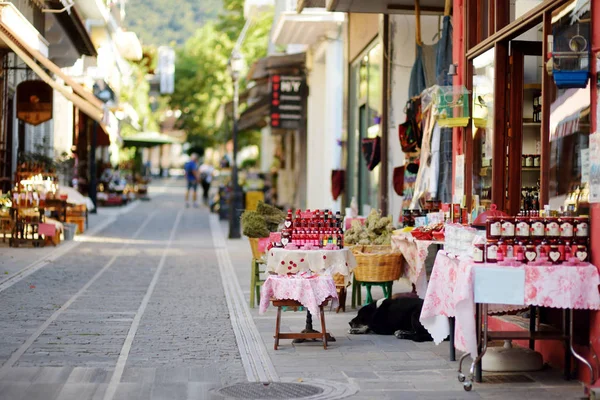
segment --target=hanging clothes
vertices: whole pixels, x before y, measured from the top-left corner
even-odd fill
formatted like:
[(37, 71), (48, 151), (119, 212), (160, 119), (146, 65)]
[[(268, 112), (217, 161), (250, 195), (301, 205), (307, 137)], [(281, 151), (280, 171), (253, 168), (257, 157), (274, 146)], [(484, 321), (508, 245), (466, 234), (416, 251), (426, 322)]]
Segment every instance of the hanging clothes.
[(452, 187), (453, 165), (452, 161), (453, 149), (453, 132), (452, 128), (442, 128), (440, 132), (439, 169), (437, 191), (437, 199), (444, 203), (452, 203)]
[(438, 193), (438, 189), (440, 170), (440, 149), (441, 133), (441, 129), (438, 124), (435, 124), (433, 131), (431, 143), (431, 163), (428, 176), (429, 182), (429, 191), (431, 199), (437, 200)]
[(413, 197), (410, 205), (410, 209), (421, 209), (420, 200), (429, 198), (428, 188), (430, 182), (429, 177), (429, 173), (431, 162), (431, 142), (433, 130), (436, 124), (433, 112), (433, 107), (430, 105), (427, 109), (423, 111), (423, 137), (419, 165), (419, 169), (415, 183)]
[(452, 58), (453, 49), (452, 45), (453, 35), (453, 31), (450, 14), (451, 6), (451, 0), (446, 0), (441, 37), (437, 44), (436, 69), (437, 84), (440, 86), (451, 86), (453, 83), (453, 76), (448, 75), (449, 67), (453, 63)]
[(416, 29), (416, 57), (411, 72), (409, 84), (409, 99), (420, 95), (422, 91), (435, 84), (436, 80), (436, 66), (437, 44), (431, 45), (425, 45), (421, 39), (420, 10), (419, 1), (415, 0), (415, 7)]

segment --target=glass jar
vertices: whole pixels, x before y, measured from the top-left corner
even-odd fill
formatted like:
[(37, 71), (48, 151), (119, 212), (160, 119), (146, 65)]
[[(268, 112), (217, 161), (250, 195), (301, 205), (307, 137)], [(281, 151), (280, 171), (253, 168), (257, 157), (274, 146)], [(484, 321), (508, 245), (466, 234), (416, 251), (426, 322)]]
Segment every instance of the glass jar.
[(526, 161), (525, 166), (528, 167), (533, 167), (533, 155), (529, 154), (527, 155), (526, 156)]
[(589, 219), (586, 217), (576, 217), (575, 219), (574, 217), (575, 223), (575, 236), (578, 238), (583, 238), (587, 239), (589, 236)]
[(558, 222), (560, 226), (560, 235), (562, 238), (566, 238), (571, 239), (574, 235), (574, 219), (571, 217), (561, 217)]
[(486, 222), (487, 228), (487, 239), (490, 240), (495, 240), (499, 239), (502, 235), (502, 231), (501, 218), (499, 217), (488, 217)]
[(559, 249), (559, 245), (551, 245), (549, 248), (548, 255), (549, 261), (550, 261), (554, 264), (559, 264), (563, 261), (561, 261), (562, 255)]
[(487, 263), (495, 263), (497, 262), (498, 254), (498, 245), (496, 241), (489, 241), (486, 246), (486, 253), (485, 255)]
[(473, 250), (473, 262), (476, 263), (484, 263), (485, 261), (485, 244), (475, 244)]
[(520, 216), (516, 217), (515, 230), (515, 235), (518, 239), (523, 240), (527, 240), (530, 236), (530, 232), (531, 228), (530, 221), (530, 217)]
[(524, 255), (525, 261), (525, 262), (530, 263), (535, 262), (537, 259), (538, 255), (535, 244), (530, 244), (526, 246)]
[(542, 239), (545, 235), (545, 223), (543, 218), (537, 216), (535, 217), (530, 217), (531, 234), (530, 236), (534, 239)]
[(506, 238), (514, 238), (515, 234), (515, 218), (511, 217), (504, 217), (501, 219), (502, 229), (502, 236)]
[(533, 166), (536, 167), (540, 167), (541, 165), (541, 155), (537, 154), (538, 155), (534, 155), (533, 160)]
[(524, 167), (526, 166), (526, 160), (527, 156), (526, 155), (522, 155), (522, 161), (521, 166)]
[(557, 238), (561, 236), (559, 221), (558, 223), (558, 218), (554, 217), (549, 217), (545, 219), (546, 231), (546, 236), (549, 238)]
[(589, 257), (587, 246), (583, 245), (577, 245), (574, 250), (573, 254), (580, 262), (584, 262), (588, 261), (588, 257)]

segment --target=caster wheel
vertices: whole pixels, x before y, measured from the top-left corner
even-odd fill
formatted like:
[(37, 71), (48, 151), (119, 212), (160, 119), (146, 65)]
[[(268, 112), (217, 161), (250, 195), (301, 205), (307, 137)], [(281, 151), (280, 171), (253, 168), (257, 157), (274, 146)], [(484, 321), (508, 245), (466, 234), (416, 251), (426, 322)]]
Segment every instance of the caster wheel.
[(464, 374), (460, 373), (458, 375), (458, 381), (462, 383), (465, 382), (466, 378)]
[(468, 392), (472, 390), (472, 383), (470, 382), (465, 382), (463, 385), (464, 390)]

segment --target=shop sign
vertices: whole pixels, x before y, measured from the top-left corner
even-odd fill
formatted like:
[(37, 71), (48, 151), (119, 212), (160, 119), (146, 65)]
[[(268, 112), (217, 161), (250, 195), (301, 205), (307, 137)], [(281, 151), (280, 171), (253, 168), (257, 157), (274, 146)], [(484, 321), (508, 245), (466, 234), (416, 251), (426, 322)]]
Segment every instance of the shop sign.
[(273, 75), (271, 78), (271, 111), (270, 116), (272, 128), (296, 130), (300, 129), (303, 116), (303, 111), (304, 98), (306, 95), (306, 86), (305, 79), (300, 76), (295, 76)]
[(53, 109), (53, 88), (41, 80), (32, 80), (20, 83), (17, 87), (16, 96), (17, 94), (17, 118), (27, 123), (35, 126), (52, 119)]

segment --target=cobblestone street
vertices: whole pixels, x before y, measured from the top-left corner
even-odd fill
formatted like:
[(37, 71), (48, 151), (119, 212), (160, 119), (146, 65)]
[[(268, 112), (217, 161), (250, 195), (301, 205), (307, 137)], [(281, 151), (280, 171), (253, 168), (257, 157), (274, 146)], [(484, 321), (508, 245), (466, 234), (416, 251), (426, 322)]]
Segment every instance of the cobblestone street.
[[(583, 393), (579, 383), (563, 381), (553, 370), (530, 374), (531, 382), (514, 384), (476, 385), (472, 393), (464, 392), (456, 379), (456, 363), (448, 362), (448, 345), (418, 344), (384, 336), (347, 334), (348, 321), (356, 314), (348, 305), (346, 313), (327, 312), (328, 329), (337, 339), (325, 352), (319, 344), (294, 345), (284, 339), (278, 351), (272, 351), (275, 313), (272, 307), (263, 315), (248, 307), (250, 249), (246, 240), (225, 241), (226, 225), (205, 209), (184, 208), (182, 182), (168, 181), (152, 187), (150, 202), (137, 202), (123, 209), (104, 209), (90, 218), (90, 231), (73, 242), (63, 242), (60, 246), (40, 249), (1, 247), (5, 261), (0, 282), (0, 400), (212, 399), (216, 397), (211, 390), (228, 384), (250, 380), (325, 382), (340, 386), (353, 399), (562, 399), (578, 399)], [(281, 329), (302, 329), (306, 314), (285, 312)]]

